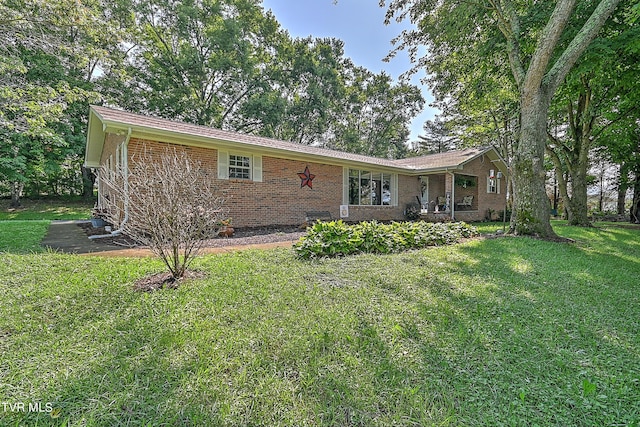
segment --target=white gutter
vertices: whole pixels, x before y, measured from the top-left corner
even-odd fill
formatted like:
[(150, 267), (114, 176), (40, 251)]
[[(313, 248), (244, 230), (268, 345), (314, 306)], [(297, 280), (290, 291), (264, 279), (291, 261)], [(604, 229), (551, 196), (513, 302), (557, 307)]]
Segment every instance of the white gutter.
[(120, 224), (120, 227), (116, 230), (112, 231), (111, 235), (116, 236), (122, 234), (124, 225), (128, 222), (129, 218), (129, 192), (128, 169), (128, 144), (131, 137), (132, 132), (132, 128), (129, 126), (126, 137), (123, 143), (121, 152), (122, 160), (123, 180), (125, 197), (124, 206), (125, 214), (123, 220)]

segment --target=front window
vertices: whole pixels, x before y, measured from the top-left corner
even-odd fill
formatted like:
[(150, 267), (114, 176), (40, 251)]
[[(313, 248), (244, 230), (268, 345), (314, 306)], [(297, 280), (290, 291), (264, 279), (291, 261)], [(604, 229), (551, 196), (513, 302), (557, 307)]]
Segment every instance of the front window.
[(355, 205), (370, 206), (391, 205), (391, 175), (377, 172), (349, 169), (349, 205)]
[(488, 177), (487, 180), (487, 193), (492, 193), (497, 194), (501, 191), (499, 189), (500, 187), (500, 179), (496, 177)]
[(242, 179), (251, 179), (251, 161), (250, 157), (246, 156), (233, 155), (229, 155), (229, 178)]

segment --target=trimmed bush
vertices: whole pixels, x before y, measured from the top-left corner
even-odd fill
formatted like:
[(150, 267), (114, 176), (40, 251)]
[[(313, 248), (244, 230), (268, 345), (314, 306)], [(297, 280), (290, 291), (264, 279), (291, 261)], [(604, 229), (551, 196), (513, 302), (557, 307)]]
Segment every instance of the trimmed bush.
[(307, 233), (293, 246), (296, 253), (299, 258), (307, 259), (319, 257), (331, 257), (361, 253), (376, 253), (383, 254), (434, 246), (450, 244), (457, 242), (462, 238), (475, 236), (479, 233), (476, 228), (463, 222), (449, 223), (407, 222), (393, 222), (389, 224), (380, 223), (376, 221), (365, 222), (349, 225), (339, 220), (328, 222), (318, 222), (307, 228)]

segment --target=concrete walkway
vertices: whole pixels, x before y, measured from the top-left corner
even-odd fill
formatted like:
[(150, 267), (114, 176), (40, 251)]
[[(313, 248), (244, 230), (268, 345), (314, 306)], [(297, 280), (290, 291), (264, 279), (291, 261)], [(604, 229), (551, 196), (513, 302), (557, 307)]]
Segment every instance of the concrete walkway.
[[(41, 246), (65, 253), (70, 253), (88, 256), (121, 257), (149, 257), (154, 255), (149, 249), (143, 248), (125, 248), (108, 244), (98, 239), (90, 239), (78, 224), (89, 222), (87, 221), (73, 221), (55, 220), (51, 222), (48, 232), (41, 244)], [(293, 242), (289, 241), (278, 242), (259, 244), (253, 244), (212, 248), (204, 248), (202, 253), (220, 253), (231, 252), (248, 249), (267, 249), (279, 247), (291, 247)]]
[(55, 220), (50, 223), (48, 231), (44, 239), (41, 243), (41, 246), (65, 253), (84, 254), (89, 253), (104, 252), (122, 249), (115, 246), (106, 244), (98, 239), (94, 240), (89, 239), (83, 229), (77, 224), (90, 222), (88, 221), (60, 220)]

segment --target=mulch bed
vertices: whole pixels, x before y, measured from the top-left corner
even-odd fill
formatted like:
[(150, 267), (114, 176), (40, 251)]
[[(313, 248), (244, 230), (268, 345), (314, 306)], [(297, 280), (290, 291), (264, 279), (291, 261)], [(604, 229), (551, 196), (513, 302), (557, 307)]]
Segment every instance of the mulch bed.
[[(305, 230), (295, 226), (274, 226), (270, 227), (236, 228), (232, 237), (219, 237), (206, 241), (205, 247), (222, 247), (243, 245), (268, 243), (284, 241), (294, 241), (299, 239), (305, 232)], [(124, 235), (102, 238), (98, 241), (111, 245), (131, 248), (140, 246), (136, 241)], [(78, 224), (88, 236), (97, 235), (106, 235), (111, 233), (106, 231), (104, 227), (93, 227), (91, 222)]]

